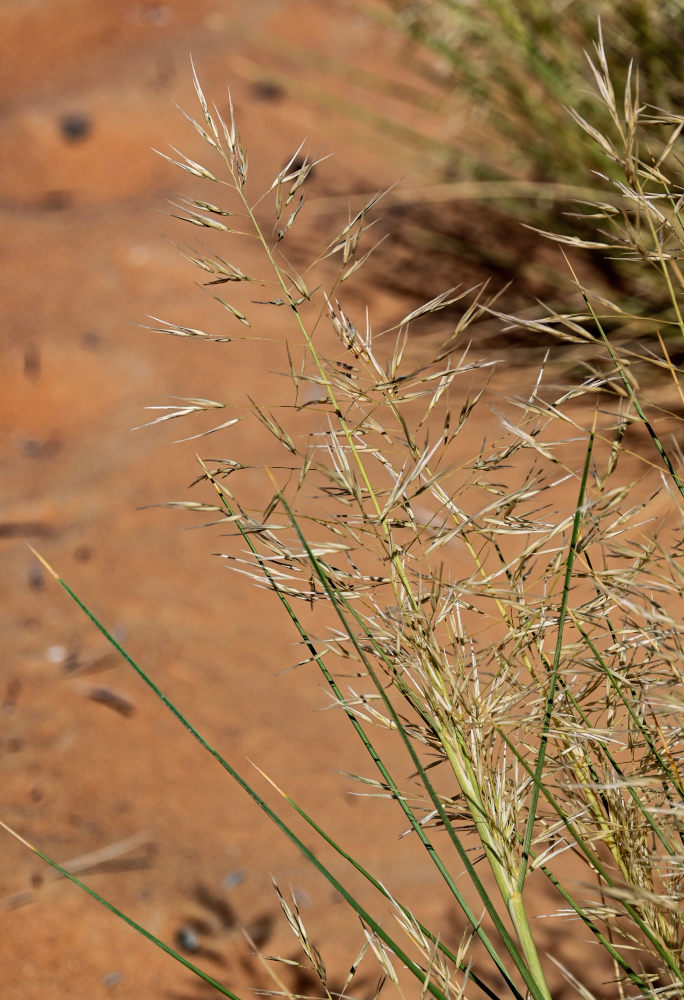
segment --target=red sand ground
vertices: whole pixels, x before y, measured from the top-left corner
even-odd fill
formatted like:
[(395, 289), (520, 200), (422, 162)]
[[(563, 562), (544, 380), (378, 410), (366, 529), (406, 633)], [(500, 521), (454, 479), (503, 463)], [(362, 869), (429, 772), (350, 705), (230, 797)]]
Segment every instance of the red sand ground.
[[(3, 474), (0, 538), (3, 566), (1, 705), (1, 817), (53, 857), (65, 862), (134, 836), (139, 846), (86, 871), (87, 882), (166, 941), (192, 929), (199, 950), (190, 956), (235, 990), (270, 984), (236, 928), (244, 924), (266, 953), (298, 955), (271, 886), (270, 873), (297, 893), (311, 935), (338, 976), (350, 966), (362, 933), (332, 892), (153, 697), (32, 557), (24, 537), (44, 554), (210, 740), (268, 794), (268, 788), (245, 760), (254, 760), (335, 830), (343, 844), (359, 844), (363, 860), (456, 943), (461, 930), (411, 837), (387, 850), (403, 827), (391, 805), (352, 798), (335, 767), (366, 772), (369, 768), (340, 714), (321, 711), (329, 700), (312, 668), (276, 676), (298, 656), (292, 631), (269, 595), (256, 591), (212, 557), (217, 535), (187, 529), (189, 515), (142, 507), (168, 499), (199, 498), (185, 489), (195, 473), (195, 443), (170, 444), (193, 429), (184, 423), (130, 432), (147, 418), (143, 408), (173, 394), (223, 398), (236, 389), (268, 397), (271, 375), (259, 368), (240, 367), (228, 345), (194, 344), (137, 329), (147, 314), (207, 328), (224, 321), (193, 287), (195, 276), (161, 234), (180, 240), (193, 237), (159, 213), (187, 179), (149, 150), (174, 144), (198, 155), (201, 149), (172, 102), (195, 112), (188, 56), (192, 52), (208, 94), (222, 96), (230, 83), (257, 188), (268, 181), (305, 137), (311, 149), (335, 153), (316, 179), (319, 206), (332, 195), (375, 190), (404, 175), (407, 186), (430, 177), (430, 157), (401, 135), (381, 131), (377, 114), (407, 122), (416, 105), (397, 96), (399, 83), (438, 101), (415, 68), (407, 41), (372, 19), (373, 5), (265, 0), (103, 4), (92, 0), (7, 0), (0, 9), (2, 150), (0, 154), (0, 192), (3, 323), (0, 457)], [(0, 877), (0, 990), (3, 1000), (208, 996), (192, 976), (50, 870), (4, 833)], [(426, 109), (416, 123), (427, 139), (446, 140), (457, 125)], [(371, 291), (375, 317), (399, 316), (405, 304)], [(130, 708), (126, 715), (89, 696), (104, 687)], [(349, 116), (347, 105), (366, 107), (363, 115)], [(368, 995), (377, 970), (369, 959)], [(283, 967), (293, 989), (303, 986)]]

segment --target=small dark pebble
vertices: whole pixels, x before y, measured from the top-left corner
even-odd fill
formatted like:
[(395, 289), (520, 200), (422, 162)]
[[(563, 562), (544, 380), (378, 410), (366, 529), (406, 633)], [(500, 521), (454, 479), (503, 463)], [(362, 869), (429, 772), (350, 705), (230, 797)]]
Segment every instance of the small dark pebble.
[(284, 88), (279, 84), (274, 81), (266, 79), (254, 81), (250, 88), (252, 94), (256, 99), (264, 101), (275, 102), (281, 101), (286, 95)]
[(244, 873), (241, 869), (237, 869), (230, 872), (225, 875), (222, 881), (222, 887), (228, 890), (235, 888), (243, 882), (245, 877)]
[(3, 704), (3, 708), (13, 708), (17, 702), (22, 690), (22, 681), (18, 678), (15, 677), (7, 682), (5, 698)]
[(74, 558), (80, 562), (88, 562), (92, 557), (92, 549), (87, 545), (79, 545), (74, 551)]
[(41, 207), (50, 211), (60, 211), (68, 208), (71, 204), (73, 200), (73, 196), (71, 192), (62, 190), (51, 190), (44, 193), (41, 200)]
[(176, 940), (179, 946), (185, 951), (189, 953), (195, 953), (199, 951), (200, 945), (199, 939), (196, 932), (191, 926), (184, 924), (176, 931)]
[(71, 143), (81, 142), (87, 138), (92, 129), (92, 123), (90, 119), (86, 114), (78, 112), (72, 112), (62, 116), (59, 122), (59, 129), (62, 136), (65, 141)]
[(57, 454), (61, 450), (62, 446), (61, 442), (55, 437), (42, 438), (28, 437), (23, 440), (20, 445), (21, 451), (26, 457), (38, 459), (50, 458)]
[(41, 354), (39, 348), (34, 344), (28, 344), (24, 351), (24, 374), (27, 378), (36, 379), (40, 376), (41, 368)]
[(98, 350), (101, 346), (101, 337), (97, 332), (89, 330), (84, 332), (82, 335), (82, 342), (85, 348), (92, 350)]
[(113, 971), (108, 973), (103, 977), (102, 982), (104, 986), (110, 988), (115, 986), (124, 980), (124, 973), (117, 971)]
[(105, 686), (97, 686), (90, 689), (86, 692), (86, 697), (109, 707), (125, 717), (129, 717), (133, 715), (135, 710), (134, 706), (127, 698), (115, 691)]

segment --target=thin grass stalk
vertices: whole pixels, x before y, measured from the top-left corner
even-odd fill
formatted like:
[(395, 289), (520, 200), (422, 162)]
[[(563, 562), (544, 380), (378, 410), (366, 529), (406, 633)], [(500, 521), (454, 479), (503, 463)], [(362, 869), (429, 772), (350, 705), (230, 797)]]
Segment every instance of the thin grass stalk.
[(563, 637), (575, 557), (579, 535), (594, 439), (596, 419), (595, 415), (594, 424), (588, 440), (584, 466), (573, 522), (572, 534), (568, 551), (557, 631), (556, 644), (553, 663), (550, 673), (544, 720), (542, 726), (540, 745), (534, 773), (535, 777), (523, 845), (522, 860), (517, 889), (521, 894), (527, 871), (528, 860), (535, 825), (540, 785), (541, 787), (549, 732), (563, 648)]

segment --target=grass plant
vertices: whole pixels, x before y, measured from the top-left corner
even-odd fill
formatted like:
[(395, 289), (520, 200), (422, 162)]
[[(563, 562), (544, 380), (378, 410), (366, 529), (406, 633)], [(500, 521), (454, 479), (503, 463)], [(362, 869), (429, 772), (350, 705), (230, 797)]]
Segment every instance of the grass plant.
[[(623, 103), (617, 102), (602, 45), (598, 46), (594, 72), (605, 111), (623, 141), (620, 147), (578, 112), (576, 120), (609, 162), (614, 196), (591, 211), (611, 235), (591, 241), (596, 252), (618, 251), (654, 273), (667, 291), (675, 321), (662, 331), (660, 357), (625, 353), (605, 336), (605, 319), (628, 326), (634, 318), (582, 288), (587, 310), (523, 320), (504, 315), (486, 289), (451, 288), (380, 332), (350, 316), (340, 302), (344, 286), (372, 249), (366, 236), (379, 195), (355, 211), (306, 270), (292, 267), (288, 248), (297, 229), (313, 161), (298, 151), (258, 197), (251, 193), (248, 162), (230, 103), (223, 117), (195, 81), (200, 113), (189, 121), (206, 149), (208, 165), (176, 152), (168, 158), (208, 190), (178, 203), (179, 217), (205, 231), (206, 242), (183, 251), (211, 287), (230, 329), (219, 335), (171, 323), (155, 323), (166, 335), (225, 341), (228, 353), (265, 336), (271, 312), (286, 313), (292, 331), (280, 345), (289, 397), (285, 403), (222, 401), (188, 398), (154, 419), (160, 421), (235, 408), (216, 429), (228, 443), (237, 420), (254, 419), (267, 438), (258, 501), (250, 500), (259, 459), (201, 459), (199, 476), (210, 495), (180, 505), (209, 514), (226, 530), (226, 564), (273, 592), (299, 636), (302, 663), (315, 664), (368, 754), (370, 774), (356, 776), (363, 788), (392, 800), (442, 882), (446, 909), (460, 913), (461, 941), (454, 947), (358, 861), (325, 823), (271, 782), (263, 793), (208, 742), (54, 571), (55, 576), (152, 691), (330, 883), (360, 918), (364, 944), (341, 991), (331, 985), (323, 958), (294, 903), (278, 893), (282, 909), (325, 996), (354, 994), (358, 965), (374, 954), (385, 982), (412, 996), (551, 998), (564, 977), (568, 996), (595, 997), (684, 997), (682, 896), (684, 799), (682, 728), (682, 475), (679, 451), (669, 443), (681, 420), (666, 404), (667, 391), (681, 404), (680, 372), (668, 351), (669, 334), (681, 336), (681, 189), (671, 176), (682, 118), (642, 109), (629, 81)], [(575, 384), (553, 385), (558, 373), (543, 368), (523, 395), (505, 400), (495, 397), (495, 364), (472, 359), (467, 342), (476, 323), (493, 318), (590, 346), (592, 370)], [(306, 821), (313, 843), (326, 842), (375, 892), (375, 908), (368, 908), (295, 831), (289, 813)], [(581, 940), (590, 972), (561, 966), (548, 951), (549, 927)], [(461, 317), (413, 362), (421, 321), (448, 309)], [(400, 779), (381, 751), (376, 727), (393, 734), (405, 753), (410, 780)], [(247, 240), (260, 246), (267, 276), (245, 273), (224, 245), (237, 249)], [(221, 994), (236, 994), (138, 927)], [(641, 387), (648, 364), (660, 375), (658, 407)], [(653, 128), (669, 130), (655, 161), (646, 137)], [(552, 912), (538, 920), (539, 895), (553, 899)], [(487, 399), (497, 399), (496, 418), (484, 410)]]
[(591, 75), (578, 53), (591, 51), (599, 17), (613, 67), (613, 80), (620, 90), (626, 85), (630, 64), (638, 65), (643, 100), (656, 107), (678, 107), (684, 96), (681, 79), (670, 71), (684, 38), (684, 9), (680, 0), (654, 5), (632, 0), (591, 3), (581, 0), (541, 3), (531, 0), (510, 4), (497, 0), (487, 0), (475, 6), (462, 0), (386, 0), (399, 22), (419, 41), (441, 56), (445, 85), (471, 101), (473, 125), (479, 119), (489, 140), (474, 169), (500, 178), (522, 176), (552, 184), (562, 180), (586, 185), (592, 169), (606, 170), (599, 153), (586, 144), (564, 111), (568, 104), (582, 114), (588, 114), (600, 129), (608, 126), (609, 108), (598, 109), (591, 98)]
[[(684, 44), (684, 7), (680, 0), (651, 4), (635, 0), (607, 0), (597, 3), (584, 0), (524, 0), (514, 3), (490, 0), (475, 4), (461, 0), (387, 0), (393, 20), (436, 57), (438, 71), (433, 74), (444, 86), (454, 130), (451, 163), (445, 167), (456, 200), (463, 189), (469, 202), (479, 187), (478, 210), (462, 238), (454, 238), (455, 219), (431, 238), (465, 259), (479, 260), (488, 274), (498, 267), (505, 276), (535, 286), (515, 258), (490, 241), (491, 232), (509, 234), (511, 220), (589, 240), (593, 227), (568, 212), (569, 198), (584, 199), (583, 189), (593, 189), (590, 199), (597, 200), (599, 191), (616, 208), (613, 192), (606, 191), (596, 173), (620, 179), (620, 166), (605, 158), (603, 150), (576, 127), (566, 108), (591, 121), (598, 133), (609, 136), (615, 123), (608, 103), (596, 100), (595, 79), (582, 51), (591, 53), (599, 16), (616, 89), (623, 92), (637, 66), (640, 99), (652, 108), (680, 108), (683, 96), (680, 75), (670, 72)], [(652, 316), (671, 307), (671, 300), (647, 272), (637, 277), (607, 253), (594, 257), (594, 280), (631, 301), (631, 308)], [(414, 225), (416, 239), (429, 246), (431, 235)], [(439, 227), (439, 215), (429, 215), (427, 226)]]

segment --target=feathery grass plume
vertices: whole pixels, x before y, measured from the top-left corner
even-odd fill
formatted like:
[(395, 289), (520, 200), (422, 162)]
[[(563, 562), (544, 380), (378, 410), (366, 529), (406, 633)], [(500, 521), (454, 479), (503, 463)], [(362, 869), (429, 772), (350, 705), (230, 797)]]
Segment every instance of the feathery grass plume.
[[(654, 409), (635, 379), (632, 355), (599, 333), (605, 367), (574, 385), (553, 388), (553, 371), (541, 370), (528, 391), (486, 412), (496, 365), (472, 359), (466, 339), (474, 325), (497, 310), (483, 289), (452, 288), (377, 333), (367, 315), (361, 323), (340, 300), (342, 276), (361, 251), (373, 198), (314, 257), (315, 268), (294, 269), (284, 252), (304, 219), (309, 159), (290, 162), (262, 195), (253, 196), (231, 104), (228, 122), (211, 109), (195, 76), (201, 121), (189, 120), (213, 157), (210, 168), (179, 153), (176, 164), (207, 184), (222, 186), (222, 213), (240, 219), (240, 237), (208, 226), (215, 241), (250, 239), (260, 246), (267, 276), (249, 275), (211, 250), (191, 247), (184, 256), (204, 273), (218, 273), (264, 297), (227, 312), (250, 332), (227, 338), (230, 352), (269, 327), (256, 306), (276, 311), (283, 303), (292, 328), (281, 346), (286, 394), (272, 401), (183, 399), (152, 423), (220, 407), (252, 421), (263, 437), (266, 502), (241, 484), (259, 468), (260, 457), (202, 460), (200, 480), (209, 488), (214, 503), (189, 507), (224, 514), (226, 564), (274, 593), (300, 636), (300, 662), (316, 665), (369, 756), (370, 775), (357, 775), (361, 788), (393, 800), (407, 834), (420, 842), (439, 877), (449, 923), (458, 912), (460, 942), (456, 949), (383, 883), (317, 818), (271, 781), (276, 798), (373, 889), (376, 909), (365, 907), (243, 775), (206, 740), (96, 619), (92, 620), (185, 727), (298, 848), (361, 919), (365, 953), (375, 955), (384, 983), (441, 999), (483, 996), (551, 1000), (558, 968), (577, 995), (588, 996), (684, 997), (682, 893), (684, 797), (682, 724), (682, 461), (667, 439), (679, 417)], [(646, 233), (650, 252), (639, 257), (665, 283), (676, 316), (681, 296), (672, 244), (660, 219), (677, 220), (678, 201), (653, 199), (650, 184), (660, 182), (626, 130), (632, 157), (615, 157), (626, 193), (646, 222), (620, 231)], [(326, 997), (346, 993), (331, 988), (321, 943), (313, 944), (297, 910), (279, 896), (286, 917)], [(444, 330), (443, 341), (412, 360), (411, 332), (448, 307), (462, 316)], [(587, 315), (551, 316), (542, 321), (571, 341), (589, 339)], [(410, 776), (400, 780), (380, 749), (374, 726), (396, 737)], [(548, 953), (554, 932), (583, 949), (581, 961)], [(678, 389), (681, 372), (666, 350), (659, 362)], [(596, 76), (605, 102), (612, 95), (600, 62)], [(238, 454), (228, 423), (224, 453)], [(403, 857), (388, 823), (388, 849)], [(281, 223), (289, 202), (297, 206), (286, 229)], [(662, 177), (675, 141), (656, 166)], [(340, 257), (342, 270), (329, 279), (330, 262)], [(197, 226), (211, 200), (189, 218)], [(538, 919), (541, 895), (551, 911)]]

